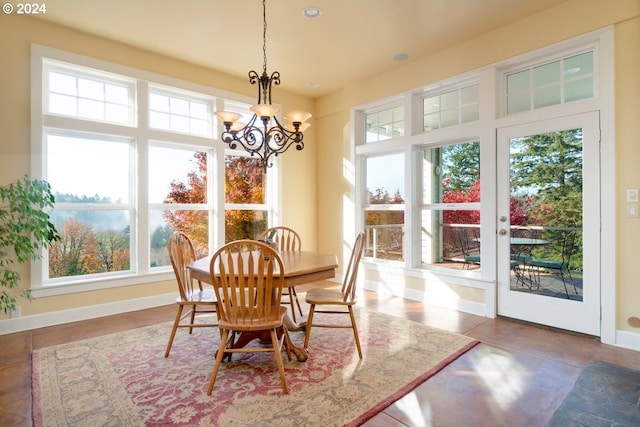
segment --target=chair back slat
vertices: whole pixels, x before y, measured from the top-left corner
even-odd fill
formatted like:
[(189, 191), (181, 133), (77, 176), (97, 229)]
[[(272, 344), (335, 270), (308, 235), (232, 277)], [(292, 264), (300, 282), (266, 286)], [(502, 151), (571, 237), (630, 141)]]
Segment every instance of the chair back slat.
[(270, 227), (259, 235), (258, 240), (270, 239), (271, 241), (276, 243), (278, 250), (285, 250), (289, 251), (294, 250), (301, 251), (301, 239), (297, 232), (289, 227), (282, 226)]
[(262, 322), (278, 320), (280, 315), (280, 306), (284, 281), (284, 269), (282, 261), (276, 251), (266, 244), (252, 240), (238, 240), (227, 244), (218, 250), (212, 257), (210, 267), (211, 280), (219, 303), (220, 318), (224, 321), (243, 326), (258, 325)]
[[(192, 243), (189, 237), (184, 232), (176, 232), (169, 238), (168, 249), (169, 255), (172, 267), (174, 271), (178, 285), (180, 297), (183, 301), (187, 301), (188, 295), (192, 295), (194, 288), (194, 282), (191, 277), (190, 270), (186, 267), (195, 260), (195, 251)], [(199, 285), (201, 290), (201, 283)]]
[(355, 300), (356, 296), (356, 288), (358, 268), (362, 255), (364, 246), (364, 233), (360, 232), (357, 237), (353, 247), (347, 269), (345, 273), (342, 287), (343, 299), (346, 303), (349, 300)]

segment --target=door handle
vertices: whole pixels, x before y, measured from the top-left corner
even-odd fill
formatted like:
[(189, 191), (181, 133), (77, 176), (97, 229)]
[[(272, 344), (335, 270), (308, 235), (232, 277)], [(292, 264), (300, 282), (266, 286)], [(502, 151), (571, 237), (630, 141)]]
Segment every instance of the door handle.
[(507, 233), (508, 232), (504, 229), (500, 229), (498, 233), (500, 235), (506, 235)]

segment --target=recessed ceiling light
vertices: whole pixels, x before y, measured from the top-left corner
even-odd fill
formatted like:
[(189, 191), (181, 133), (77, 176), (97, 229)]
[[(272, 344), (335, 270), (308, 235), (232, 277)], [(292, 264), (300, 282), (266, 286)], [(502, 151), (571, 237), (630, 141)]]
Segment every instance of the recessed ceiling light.
[(307, 84), (308, 87), (314, 89), (319, 87), (320, 85), (319, 83), (315, 82), (311, 82)]
[(393, 58), (393, 60), (397, 62), (401, 62), (407, 60), (409, 56), (410, 55), (403, 53), (399, 53), (401, 54), (396, 54)]
[(309, 19), (314, 19), (318, 18), (321, 14), (321, 10), (319, 8), (315, 7), (305, 7), (302, 12), (303, 16)]

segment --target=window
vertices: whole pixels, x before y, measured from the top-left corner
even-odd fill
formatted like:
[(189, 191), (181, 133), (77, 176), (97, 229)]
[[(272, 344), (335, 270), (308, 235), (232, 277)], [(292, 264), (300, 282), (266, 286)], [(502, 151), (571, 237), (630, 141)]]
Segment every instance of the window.
[(424, 148), (420, 152), (422, 175), (422, 198), (420, 224), (421, 234), (421, 264), (458, 269), (475, 269), (479, 265), (480, 243), (480, 143), (475, 142), (459, 143), (432, 148)]
[(366, 182), (365, 223), (365, 249), (364, 256), (373, 258), (400, 261), (404, 260), (404, 245), (403, 241), (404, 229), (404, 153), (398, 153), (378, 156), (374, 156), (366, 158)]
[(152, 89), (149, 102), (150, 108), (150, 119), (149, 126), (153, 128), (172, 131), (201, 136), (209, 136), (211, 133), (211, 119), (210, 102), (197, 99), (193, 97), (173, 95), (162, 92), (156, 89)]
[(365, 123), (366, 128), (365, 133), (366, 137), (365, 142), (367, 143), (380, 141), (404, 136), (404, 107), (400, 105), (374, 112), (366, 114)]
[(593, 52), (591, 51), (555, 61), (506, 74), (506, 96), (507, 114), (511, 114), (594, 97), (594, 63)]
[(208, 252), (209, 232), (209, 207), (207, 203), (209, 191), (207, 176), (208, 157), (206, 152), (175, 145), (152, 143), (149, 148), (149, 199), (150, 267), (170, 266), (167, 248), (169, 238), (174, 231), (184, 231), (192, 240), (197, 257), (205, 256)]
[(134, 216), (134, 207), (131, 188), (131, 168), (134, 149), (134, 141), (73, 133), (58, 133), (49, 130), (44, 137), (46, 142), (48, 179), (56, 198), (55, 210), (50, 215), (62, 239), (54, 243), (49, 251), (49, 278), (53, 280), (74, 276), (99, 275), (105, 273), (128, 272), (135, 268), (135, 260), (131, 259), (132, 248), (136, 245), (130, 233)]
[(474, 122), (479, 119), (479, 86), (477, 84), (426, 97), (422, 99), (423, 121), (423, 131), (428, 131), (436, 129)]
[[(172, 275), (167, 248), (169, 236), (177, 230), (189, 235), (199, 256), (205, 256), (214, 247), (232, 239), (254, 237), (266, 227), (267, 219), (278, 207), (270, 173), (255, 167), (255, 159), (226, 150), (226, 146), (215, 138), (213, 115), (214, 105), (232, 104), (244, 111), (245, 104), (216, 97), (214, 88), (192, 86), (186, 88), (178, 81), (38, 46), (34, 46), (35, 58), (32, 68), (34, 89), (40, 93), (41, 104), (33, 104), (32, 115), (33, 127), (42, 129), (42, 139), (33, 139), (34, 152), (43, 153), (42, 162), (33, 174), (50, 182), (56, 201), (50, 217), (63, 238), (51, 247), (42, 260), (32, 263), (32, 286), (36, 296), (104, 288), (167, 279)], [(222, 187), (223, 179), (227, 184), (225, 194), (216, 194)]]
[(133, 108), (132, 101), (133, 84), (106, 79), (90, 78), (63, 68), (52, 68), (48, 75), (48, 86), (47, 111), (52, 114), (58, 114), (99, 121), (128, 125), (133, 124)]

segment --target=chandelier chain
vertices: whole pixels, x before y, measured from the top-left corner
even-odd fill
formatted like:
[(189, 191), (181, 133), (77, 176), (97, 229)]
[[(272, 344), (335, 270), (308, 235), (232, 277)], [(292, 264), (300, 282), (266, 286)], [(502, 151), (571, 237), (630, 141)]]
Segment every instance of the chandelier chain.
[(266, 0), (263, 0), (263, 73), (266, 74), (267, 70), (267, 63), (266, 42), (267, 25), (266, 16)]

